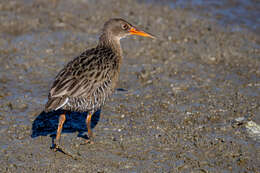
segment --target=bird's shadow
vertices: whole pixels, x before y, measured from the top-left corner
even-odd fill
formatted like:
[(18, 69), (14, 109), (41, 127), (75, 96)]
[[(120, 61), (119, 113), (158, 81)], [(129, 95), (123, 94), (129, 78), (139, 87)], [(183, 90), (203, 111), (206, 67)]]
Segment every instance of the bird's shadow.
[[(52, 139), (52, 144), (54, 144), (54, 140), (56, 135), (57, 129), (58, 128), (59, 116), (64, 113), (64, 110), (56, 110), (58, 111), (53, 111), (47, 113), (43, 111), (37, 116), (33, 122), (32, 127), (32, 131), (31, 138), (35, 138), (39, 136), (46, 136), (50, 135)], [(88, 113), (88, 112), (81, 113), (79, 112), (66, 112), (66, 120), (63, 126), (62, 133), (71, 133), (78, 132), (77, 136), (88, 140), (88, 136), (84, 134), (87, 132), (86, 120)], [(92, 115), (91, 122), (91, 127), (93, 130), (98, 123), (100, 119), (101, 112), (101, 108)], [(116, 91), (123, 92), (127, 92), (128, 90), (121, 88), (117, 88)]]
[[(56, 137), (56, 132), (58, 127), (59, 115), (63, 113), (63, 111), (56, 111), (45, 113), (44, 111), (39, 114), (33, 122), (32, 127), (32, 133), (30, 137), (35, 138), (39, 136), (46, 136), (50, 135), (54, 140), (55, 135)], [(66, 115), (66, 120), (63, 126), (62, 134), (63, 133), (71, 133), (78, 132), (78, 137), (81, 137), (87, 139), (88, 137), (83, 133), (87, 132), (86, 119), (88, 112), (81, 113), (79, 112), (67, 112)], [(97, 110), (92, 116), (91, 121), (91, 128), (94, 128), (97, 124), (98, 123), (100, 118), (101, 110)]]

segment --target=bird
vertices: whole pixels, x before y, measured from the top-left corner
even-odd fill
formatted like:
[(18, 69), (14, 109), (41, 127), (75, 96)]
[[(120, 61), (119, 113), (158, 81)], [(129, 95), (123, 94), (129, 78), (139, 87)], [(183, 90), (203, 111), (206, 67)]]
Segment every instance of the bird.
[(92, 142), (93, 138), (93, 134), (91, 128), (91, 119), (93, 114), (102, 107), (114, 91), (119, 78), (119, 74), (123, 56), (122, 53), (122, 49), (120, 43), (120, 39), (130, 35), (137, 35), (145, 37), (156, 38), (151, 34), (139, 29), (122, 18), (113, 18), (104, 23), (104, 25), (97, 46), (86, 50), (67, 64), (58, 74), (55, 78), (52, 86), (49, 91), (48, 100), (45, 106), (45, 113), (60, 110), (63, 112), (59, 114), (59, 120), (53, 149), (57, 150), (60, 146), (60, 138), (63, 126), (66, 120), (66, 113), (73, 111), (80, 112), (87, 112), (86, 124), (88, 135), (87, 143)]

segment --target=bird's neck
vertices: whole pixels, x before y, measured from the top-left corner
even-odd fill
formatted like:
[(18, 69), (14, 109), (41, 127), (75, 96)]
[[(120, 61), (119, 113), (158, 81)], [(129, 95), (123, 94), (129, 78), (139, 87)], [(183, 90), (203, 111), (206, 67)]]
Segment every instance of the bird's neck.
[(115, 37), (108, 33), (104, 33), (100, 36), (98, 46), (100, 46), (110, 48), (114, 51), (114, 53), (118, 54), (121, 58), (122, 54), (122, 49), (120, 43), (120, 38)]

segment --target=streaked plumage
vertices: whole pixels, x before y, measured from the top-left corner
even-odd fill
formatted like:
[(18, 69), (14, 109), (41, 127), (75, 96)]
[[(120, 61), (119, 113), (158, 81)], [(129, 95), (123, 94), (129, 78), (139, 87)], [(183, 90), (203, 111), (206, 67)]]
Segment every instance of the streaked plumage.
[(118, 76), (120, 65), (121, 54), (114, 52), (111, 48), (107, 47), (98, 46), (98, 47), (88, 50), (84, 52), (65, 66), (57, 76), (51, 89), (49, 95), (49, 99), (46, 105), (46, 111), (56, 110), (59, 108), (66, 110), (84, 112), (89, 111), (94, 112), (98, 109), (104, 104), (106, 99), (111, 95), (115, 87), (115, 84), (118, 79)]
[(120, 44), (120, 39), (128, 35), (138, 35), (148, 37), (154, 37), (149, 34), (137, 29), (123, 19), (110, 19), (104, 26), (103, 31), (100, 37), (99, 42), (96, 48), (89, 49), (82, 53), (82, 54), (71, 61), (58, 73), (50, 90), (47, 103), (45, 107), (46, 112), (57, 110), (59, 109), (64, 110), (64, 113), (60, 115), (55, 145), (55, 149), (59, 148), (58, 142), (60, 141), (60, 136), (63, 125), (66, 119), (65, 112), (69, 111), (88, 112), (89, 114), (86, 121), (89, 137), (91, 140), (92, 134), (90, 123), (91, 123), (91, 117), (94, 112), (102, 107), (107, 99), (113, 92), (117, 83), (122, 59), (122, 50)]

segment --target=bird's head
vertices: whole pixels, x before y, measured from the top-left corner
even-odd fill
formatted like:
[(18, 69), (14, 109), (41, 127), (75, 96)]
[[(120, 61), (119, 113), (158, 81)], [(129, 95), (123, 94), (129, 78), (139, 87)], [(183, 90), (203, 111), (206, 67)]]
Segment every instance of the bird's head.
[(137, 35), (145, 37), (155, 38), (154, 36), (148, 33), (138, 29), (128, 22), (122, 19), (118, 18), (113, 18), (115, 19), (111, 19), (104, 24), (103, 32), (109, 34), (110, 36), (115, 38), (119, 40), (129, 35)]

